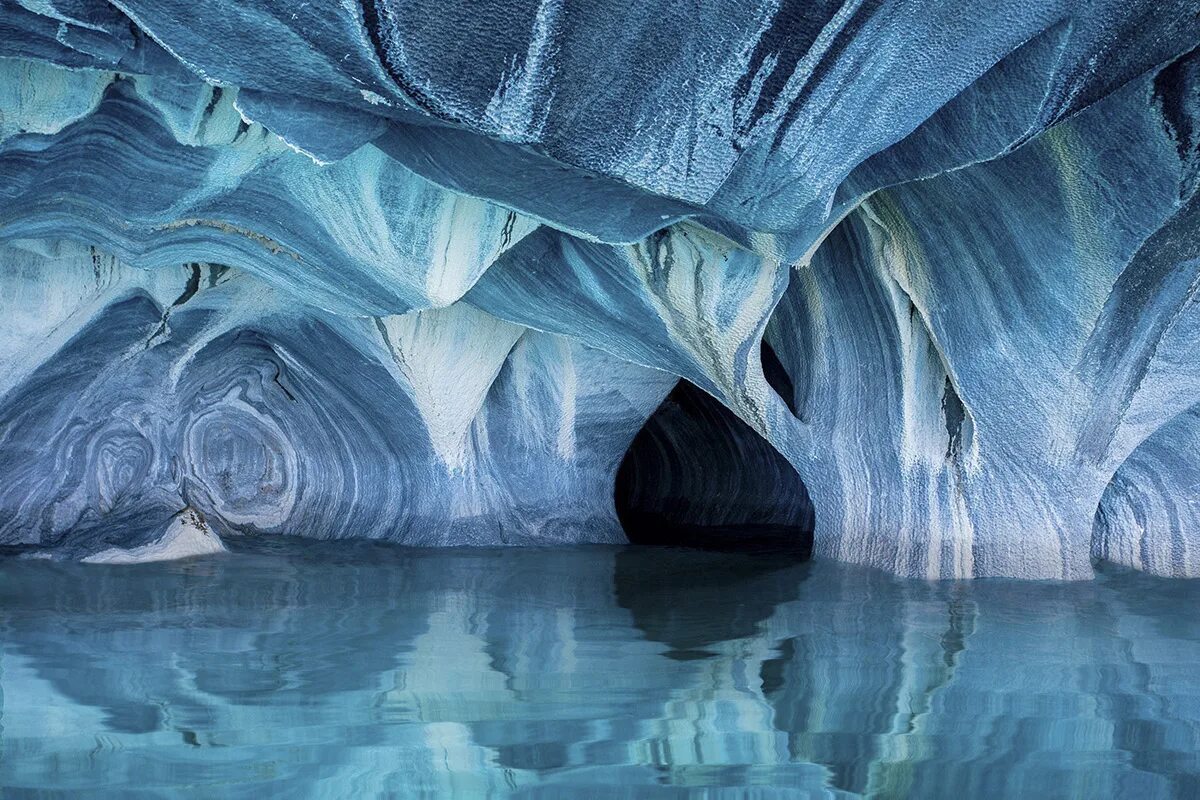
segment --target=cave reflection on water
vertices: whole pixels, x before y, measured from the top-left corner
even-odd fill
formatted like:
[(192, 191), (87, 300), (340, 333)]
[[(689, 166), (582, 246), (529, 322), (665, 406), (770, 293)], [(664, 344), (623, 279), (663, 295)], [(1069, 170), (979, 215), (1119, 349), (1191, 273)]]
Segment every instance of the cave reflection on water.
[(0, 783), (6, 795), (41, 790), (120, 796), (350, 797), (427, 795), (565, 797), (680, 796), (704, 786), (704, 796), (821, 797), (1193, 797), (1200, 792), (1200, 584), (1109, 573), (1090, 583), (925, 583), (828, 563), (798, 563), (780, 554), (729, 554), (654, 548), (417, 551), (366, 545), (278, 542), (239, 546), (235, 554), (174, 564), (111, 567), (0, 561)]

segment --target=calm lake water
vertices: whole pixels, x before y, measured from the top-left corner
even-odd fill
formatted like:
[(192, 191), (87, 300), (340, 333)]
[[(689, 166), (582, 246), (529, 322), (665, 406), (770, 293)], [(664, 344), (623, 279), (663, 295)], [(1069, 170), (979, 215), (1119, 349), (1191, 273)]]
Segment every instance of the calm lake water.
[(242, 544), (234, 554), (172, 564), (117, 567), (0, 561), (0, 782), (4, 796), (395, 797), (423, 796), (622, 797), (1144, 798), (1200, 796), (1200, 584), (1110, 573), (1091, 583), (925, 583), (827, 563), (798, 564), (779, 554), (733, 555), (662, 549), (607, 548), (412, 551), (378, 545)]

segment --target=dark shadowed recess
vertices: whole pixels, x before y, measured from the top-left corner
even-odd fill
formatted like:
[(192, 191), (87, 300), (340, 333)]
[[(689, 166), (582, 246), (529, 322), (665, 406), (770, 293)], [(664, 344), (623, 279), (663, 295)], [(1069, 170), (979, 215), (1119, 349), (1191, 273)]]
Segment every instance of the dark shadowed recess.
[(616, 511), (629, 541), (634, 544), (683, 546), (719, 550), (782, 550), (800, 558), (810, 557), (815, 517), (806, 487), (797, 472), (767, 441), (715, 399), (687, 381), (681, 380), (635, 437), (618, 470), (615, 488)]

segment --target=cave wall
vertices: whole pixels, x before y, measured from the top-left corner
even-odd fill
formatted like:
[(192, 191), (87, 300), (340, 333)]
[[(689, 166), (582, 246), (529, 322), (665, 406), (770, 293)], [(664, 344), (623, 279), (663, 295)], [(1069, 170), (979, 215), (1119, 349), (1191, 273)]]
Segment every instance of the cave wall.
[[(59, 554), (83, 556), (107, 546), (134, 546), (154, 539), (174, 513), (191, 505), (220, 533), (383, 539), (419, 545), (625, 541), (611, 503), (611, 478), (631, 439), (671, 387), (673, 379), (557, 336), (507, 323), (464, 304), (402, 316), (347, 318), (296, 308), (294, 300), (244, 272), (204, 263), (145, 272), (78, 245), (61, 244), (51, 251), (3, 250), (1, 287), (31, 313), (9, 317), (0, 326), (8, 371), (0, 411), (0, 538), (7, 544), (42, 545)], [(26, 343), (39, 340), (50, 354), (25, 352)]]
[(1088, 578), (1096, 558), (1163, 574), (1196, 575), (1200, 534), (1179, 504), (1200, 478), (1184, 442), (1200, 391), (1194, 294), (1199, 272), (1200, 18), (1186, 0), (943, 2), (639, 2), (362, 3), (4, 0), (0, 8), (0, 542), (70, 557), (151, 540), (181, 507), (200, 509), (218, 532), (383, 538), (418, 544), (621, 541), (612, 494), (618, 466), (636, 434), (680, 378), (720, 403), (792, 467), (812, 504), (816, 554), (920, 577)]

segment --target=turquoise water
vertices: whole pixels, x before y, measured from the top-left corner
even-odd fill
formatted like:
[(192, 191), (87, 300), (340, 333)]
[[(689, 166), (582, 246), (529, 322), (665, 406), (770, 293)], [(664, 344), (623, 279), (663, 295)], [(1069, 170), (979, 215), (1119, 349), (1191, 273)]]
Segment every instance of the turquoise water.
[(124, 567), (0, 561), (0, 782), (7, 796), (401, 797), (430, 795), (560, 797), (1195, 797), (1200, 792), (1200, 584), (1113, 573), (1079, 584), (923, 583), (826, 563), (799, 564), (777, 554), (733, 555), (654, 549), (412, 551), (372, 546), (273, 543), (192, 562)]

